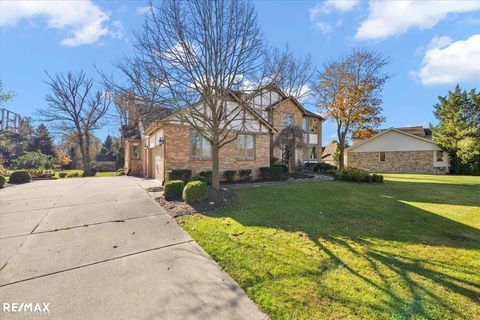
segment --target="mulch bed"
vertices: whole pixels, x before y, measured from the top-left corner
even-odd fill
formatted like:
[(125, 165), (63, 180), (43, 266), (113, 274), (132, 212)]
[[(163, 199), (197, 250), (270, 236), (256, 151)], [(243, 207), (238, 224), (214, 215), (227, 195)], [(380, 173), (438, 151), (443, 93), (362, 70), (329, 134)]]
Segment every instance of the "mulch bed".
[(204, 201), (198, 202), (190, 205), (184, 202), (181, 199), (168, 201), (165, 199), (163, 195), (155, 199), (169, 214), (175, 217), (183, 215), (190, 214), (197, 212), (204, 212), (209, 211), (226, 206), (226, 205), (230, 204), (234, 197), (234, 195), (232, 192), (222, 188), (220, 190), (216, 190), (209, 188), (208, 194), (208, 198)]

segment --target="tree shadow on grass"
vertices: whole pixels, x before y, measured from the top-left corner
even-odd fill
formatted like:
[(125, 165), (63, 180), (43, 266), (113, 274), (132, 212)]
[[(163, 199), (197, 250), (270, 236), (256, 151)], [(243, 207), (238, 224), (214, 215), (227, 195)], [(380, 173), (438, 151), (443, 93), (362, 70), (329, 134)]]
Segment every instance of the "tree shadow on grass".
[[(378, 303), (355, 301), (344, 294), (332, 294), (336, 299), (346, 304), (355, 312), (364, 308), (402, 318), (409, 318), (413, 315), (426, 318), (469, 318), (480, 315), (480, 268), (480, 264), (472, 260), (480, 258), (480, 230), (408, 204), (407, 202), (418, 202), (476, 207), (480, 205), (480, 187), (475, 185), (443, 185), (431, 183), (413, 183), (395, 181), (383, 185), (369, 186), (335, 182), (298, 186), (297, 190), (291, 186), (280, 186), (268, 189), (240, 192), (239, 197), (232, 207), (205, 214), (214, 217), (229, 217), (244, 226), (265, 227), (291, 232), (305, 233), (308, 237), (331, 262), (320, 266), (311, 276), (322, 286), (324, 281), (322, 277), (345, 269), (355, 281), (362, 283), (360, 290), (374, 290), (382, 296)], [(251, 285), (267, 280), (261, 277), (252, 280)], [(288, 263), (289, 257), (279, 257), (279, 263)], [(461, 257), (457, 259), (451, 258), (452, 254)], [(457, 307), (466, 303), (461, 310)]]

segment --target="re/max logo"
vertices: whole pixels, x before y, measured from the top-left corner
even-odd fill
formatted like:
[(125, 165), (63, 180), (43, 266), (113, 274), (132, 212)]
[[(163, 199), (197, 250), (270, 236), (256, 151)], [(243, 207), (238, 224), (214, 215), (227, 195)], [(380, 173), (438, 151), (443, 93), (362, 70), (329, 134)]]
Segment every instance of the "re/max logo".
[(49, 311), (49, 304), (51, 303), (3, 303), (3, 312), (37, 312), (48, 313)]

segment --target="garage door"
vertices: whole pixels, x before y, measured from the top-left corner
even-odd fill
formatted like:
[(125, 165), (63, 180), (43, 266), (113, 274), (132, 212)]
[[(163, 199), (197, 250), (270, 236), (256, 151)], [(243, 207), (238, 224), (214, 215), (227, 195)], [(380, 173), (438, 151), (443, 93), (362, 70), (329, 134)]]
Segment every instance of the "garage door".
[(162, 181), (164, 180), (164, 167), (163, 154), (163, 150), (162, 146), (158, 146), (154, 148), (153, 149), (153, 175), (154, 179)]

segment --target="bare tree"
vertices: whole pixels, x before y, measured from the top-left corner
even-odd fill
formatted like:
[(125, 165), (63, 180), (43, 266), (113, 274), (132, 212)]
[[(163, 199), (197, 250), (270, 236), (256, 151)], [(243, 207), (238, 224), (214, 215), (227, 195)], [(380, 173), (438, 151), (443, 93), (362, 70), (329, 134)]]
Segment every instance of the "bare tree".
[(382, 71), (388, 60), (376, 52), (364, 50), (355, 50), (351, 54), (324, 65), (323, 70), (318, 73), (318, 83), (315, 88), (315, 92), (318, 99), (317, 104), (319, 111), (325, 113), (328, 118), (332, 119), (336, 122), (337, 128), (339, 155), (339, 167), (344, 168), (344, 156), (347, 138), (354, 132), (371, 132), (372, 128), (378, 127), (384, 120), (381, 114), (381, 91), (385, 82), (390, 77)]
[(51, 76), (47, 73), (48, 80), (44, 82), (50, 87), (51, 93), (46, 96), (48, 107), (39, 110), (38, 113), (42, 120), (51, 123), (53, 128), (59, 133), (65, 136), (73, 134), (78, 145), (81, 154), (84, 173), (89, 176), (91, 169), (90, 146), (91, 142), (90, 139), (94, 131), (102, 125), (101, 121), (107, 112), (111, 102), (110, 96), (103, 91), (95, 90), (93, 80), (86, 77), (83, 71), (78, 73), (68, 72), (66, 75), (62, 74)]
[(289, 173), (296, 166), (295, 159), (295, 152), (297, 148), (301, 148), (305, 147), (305, 143), (304, 136), (306, 132), (302, 128), (293, 125), (289, 125), (281, 130), (275, 139), (274, 144), (279, 147), (286, 148), (281, 152), (285, 152), (285, 159), (289, 159), (288, 160)]
[(278, 85), (283, 92), (288, 96), (292, 96), (298, 100), (302, 101), (310, 97), (313, 88), (316, 71), (310, 55), (302, 57), (303, 56), (296, 56), (293, 52), (292, 53), (287, 45), (283, 51), (277, 48), (269, 48), (265, 51), (261, 82), (273, 82)]
[(123, 85), (104, 75), (105, 82), (113, 92), (130, 92), (151, 106), (165, 106), (181, 110), (178, 114), (183, 120), (194, 128), (210, 143), (212, 152), (212, 186), (219, 189), (219, 149), (234, 140), (232, 133), (243, 128), (234, 125), (236, 119), (243, 116), (246, 102), (242, 101), (232, 104), (232, 90), (238, 88), (242, 82), (261, 68), (260, 62), (263, 49), (262, 41), (253, 6), (250, 2), (224, 0), (212, 1), (197, 0), (185, 1), (165, 0), (155, 7), (151, 4), (142, 31), (136, 35), (135, 48), (136, 52), (134, 57), (128, 57), (114, 65), (126, 76), (127, 80)]

